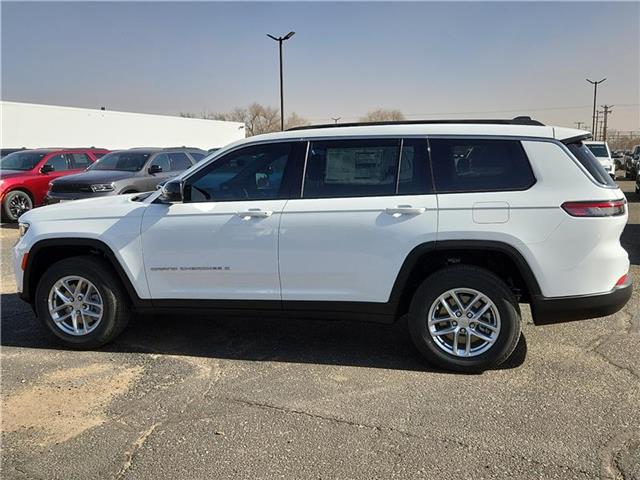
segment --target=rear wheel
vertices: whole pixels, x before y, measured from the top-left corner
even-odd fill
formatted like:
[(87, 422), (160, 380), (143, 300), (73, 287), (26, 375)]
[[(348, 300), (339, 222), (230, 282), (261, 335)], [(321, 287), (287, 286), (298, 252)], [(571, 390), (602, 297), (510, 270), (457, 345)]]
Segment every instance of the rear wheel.
[(428, 361), (445, 369), (466, 372), (477, 372), (499, 365), (507, 359), (516, 347), (520, 334), (520, 314), (517, 302), (511, 291), (501, 279), (488, 270), (471, 266), (451, 266), (434, 273), (423, 282), (414, 295), (409, 312), (409, 327), (414, 344)]
[(33, 201), (28, 193), (22, 190), (13, 190), (5, 195), (2, 206), (3, 208), (3, 214), (6, 219), (11, 222), (16, 222), (20, 216), (33, 208)]
[(91, 349), (104, 345), (118, 336), (127, 325), (130, 315), (128, 300), (119, 280), (113, 273), (110, 265), (100, 259), (89, 256), (64, 259), (51, 266), (44, 274), (36, 290), (35, 306), (38, 316), (55, 336), (66, 346), (77, 349)]

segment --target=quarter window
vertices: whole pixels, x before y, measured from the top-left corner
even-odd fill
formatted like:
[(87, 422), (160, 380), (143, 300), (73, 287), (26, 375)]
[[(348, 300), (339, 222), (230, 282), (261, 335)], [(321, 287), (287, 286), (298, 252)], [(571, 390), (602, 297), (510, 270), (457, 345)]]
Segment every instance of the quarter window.
[(232, 201), (288, 198), (289, 193), (284, 180), (293, 146), (293, 144), (284, 142), (251, 146), (232, 152), (212, 162), (209, 166), (188, 179), (185, 185), (185, 202)]
[(303, 193), (303, 198), (349, 197), (395, 195), (396, 188), (400, 140), (376, 139), (360, 140), (315, 141), (310, 143), (306, 165)]
[(597, 183), (606, 186), (616, 186), (615, 182), (604, 169), (592, 152), (582, 141), (568, 144), (567, 147), (573, 155), (590, 174)]
[(456, 192), (505, 191), (527, 189), (535, 183), (535, 178), (521, 143), (516, 140), (462, 139), (430, 139), (431, 158), (436, 191), (441, 193)]

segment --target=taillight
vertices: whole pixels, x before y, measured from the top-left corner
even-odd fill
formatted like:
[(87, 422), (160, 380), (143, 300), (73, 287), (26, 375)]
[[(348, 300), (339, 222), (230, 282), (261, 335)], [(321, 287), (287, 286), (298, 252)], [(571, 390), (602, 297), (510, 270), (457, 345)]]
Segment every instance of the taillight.
[(629, 275), (625, 274), (617, 281), (615, 285), (616, 287), (619, 286), (623, 285), (627, 280), (628, 276)]
[(570, 215), (576, 217), (606, 217), (624, 215), (626, 199), (618, 199), (620, 200), (606, 201), (588, 201), (568, 202), (562, 203), (562, 208)]

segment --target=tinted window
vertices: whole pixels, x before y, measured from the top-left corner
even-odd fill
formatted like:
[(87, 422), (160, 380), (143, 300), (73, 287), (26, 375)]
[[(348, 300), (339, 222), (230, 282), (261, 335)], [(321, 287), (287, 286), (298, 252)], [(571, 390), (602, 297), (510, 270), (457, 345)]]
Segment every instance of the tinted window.
[(71, 156), (74, 164), (74, 168), (87, 168), (91, 163), (91, 162), (87, 155), (82, 153), (72, 153)]
[(400, 195), (407, 195), (431, 193), (433, 189), (428, 161), (428, 155), (427, 142), (424, 140), (404, 140), (402, 150), (400, 162), (400, 170), (397, 193)]
[(189, 152), (192, 158), (197, 162), (203, 159), (206, 155), (202, 153), (196, 152)]
[(46, 161), (46, 165), (49, 165), (53, 167), (54, 171), (58, 172), (59, 171), (63, 171), (69, 169), (66, 156), (67, 155), (62, 154), (56, 155), (50, 158)]
[(106, 155), (106, 152), (93, 152), (95, 159), (98, 159)]
[(145, 164), (151, 154), (149, 153), (125, 151), (120, 152), (114, 152), (107, 154), (91, 165), (90, 170), (107, 170), (130, 171), (139, 171)]
[(592, 176), (595, 181), (603, 185), (610, 186), (616, 186), (615, 181), (609, 176), (595, 156), (583, 142), (578, 142), (566, 145), (574, 156)]
[(432, 165), (436, 192), (467, 192), (513, 190), (525, 189), (535, 184), (535, 178), (521, 143), (514, 140), (454, 139), (430, 139)]
[(160, 166), (161, 167), (163, 172), (167, 172), (171, 170), (169, 157), (166, 153), (163, 153), (156, 155), (152, 160), (149, 166), (156, 165)]
[(185, 201), (198, 202), (288, 198), (288, 193), (285, 189), (283, 179), (285, 175), (285, 171), (292, 148), (292, 143), (274, 143), (247, 147), (227, 154), (212, 163), (205, 169), (187, 180), (185, 187)]
[(191, 167), (192, 163), (191, 162), (185, 153), (179, 152), (173, 152), (169, 154), (171, 171), (182, 171), (187, 169)]
[(597, 157), (608, 157), (608, 153), (607, 149), (605, 145), (593, 144), (586, 144), (587, 148)]
[(47, 153), (23, 152), (15, 152), (3, 157), (0, 162), (0, 168), (4, 170), (18, 170), (25, 171), (33, 169), (42, 159)]
[(399, 160), (399, 140), (375, 139), (361, 140), (316, 141), (310, 143), (305, 172), (303, 196), (307, 198), (342, 197), (393, 195), (396, 189), (398, 158)]

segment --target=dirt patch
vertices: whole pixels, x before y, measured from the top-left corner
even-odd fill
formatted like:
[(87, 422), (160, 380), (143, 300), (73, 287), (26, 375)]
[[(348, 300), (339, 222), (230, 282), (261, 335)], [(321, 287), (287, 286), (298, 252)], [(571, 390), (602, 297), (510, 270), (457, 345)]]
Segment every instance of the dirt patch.
[(77, 436), (88, 429), (100, 425), (106, 421), (106, 409), (114, 397), (125, 394), (144, 371), (142, 367), (129, 367), (119, 366), (109, 363), (94, 363), (83, 367), (63, 369), (45, 375), (38, 380), (38, 385), (19, 391), (9, 396), (3, 403), (1, 428), (3, 432), (33, 431), (41, 446), (64, 442)]

